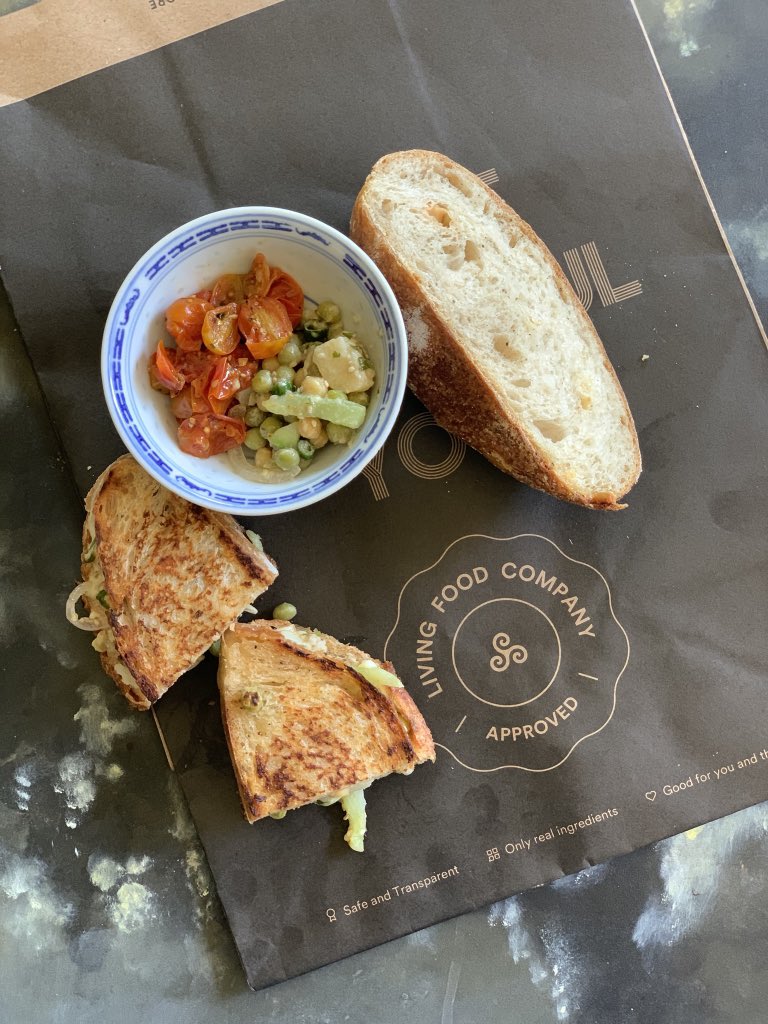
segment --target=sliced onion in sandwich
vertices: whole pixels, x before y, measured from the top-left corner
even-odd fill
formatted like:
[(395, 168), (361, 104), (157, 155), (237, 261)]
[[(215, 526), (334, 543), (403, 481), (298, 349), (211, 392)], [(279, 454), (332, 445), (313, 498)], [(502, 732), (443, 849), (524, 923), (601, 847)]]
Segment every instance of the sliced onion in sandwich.
[(77, 603), (88, 590), (90, 586), (86, 583), (81, 583), (75, 587), (68, 597), (66, 605), (66, 615), (68, 620), (79, 629), (94, 632), (105, 628), (105, 620), (103, 615), (94, 616), (92, 612), (88, 616), (82, 617), (78, 615), (77, 608)]

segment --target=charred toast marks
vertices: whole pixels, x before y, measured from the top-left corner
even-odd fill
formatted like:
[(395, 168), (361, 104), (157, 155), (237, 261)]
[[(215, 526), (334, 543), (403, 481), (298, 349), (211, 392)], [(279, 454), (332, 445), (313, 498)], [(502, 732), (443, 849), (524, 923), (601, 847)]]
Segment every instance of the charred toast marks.
[(258, 620), (238, 625), (223, 635), (218, 677), (225, 730), (246, 817), (250, 822), (321, 799), (331, 799), (341, 792), (395, 772), (410, 773), (417, 764), (435, 758), (432, 737), (417, 707), (404, 689), (379, 690), (354, 669), (369, 656), (328, 636), (286, 623)]
[(100, 613), (96, 595), (102, 592), (109, 632), (100, 640), (102, 664), (133, 705), (144, 710), (159, 698), (181, 675), (199, 661), (216, 638), (274, 581), (278, 571), (271, 559), (252, 544), (233, 517), (195, 506), (167, 490), (147, 474), (129, 454), (119, 458), (100, 475), (86, 498), (87, 517), (83, 533), (84, 559), (94, 550), (92, 560), (81, 563), (84, 582), (94, 584), (82, 599), (92, 614)]

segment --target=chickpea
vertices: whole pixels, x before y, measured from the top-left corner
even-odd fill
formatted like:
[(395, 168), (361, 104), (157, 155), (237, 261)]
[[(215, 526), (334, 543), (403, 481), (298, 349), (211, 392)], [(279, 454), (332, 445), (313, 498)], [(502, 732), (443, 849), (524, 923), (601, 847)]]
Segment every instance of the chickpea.
[(305, 417), (297, 422), (297, 426), (299, 431), (300, 436), (312, 441), (319, 436), (323, 429), (320, 419), (316, 417)]
[(307, 376), (302, 383), (300, 390), (303, 394), (319, 396), (325, 396), (329, 389), (328, 383), (323, 378), (317, 377), (311, 377)]

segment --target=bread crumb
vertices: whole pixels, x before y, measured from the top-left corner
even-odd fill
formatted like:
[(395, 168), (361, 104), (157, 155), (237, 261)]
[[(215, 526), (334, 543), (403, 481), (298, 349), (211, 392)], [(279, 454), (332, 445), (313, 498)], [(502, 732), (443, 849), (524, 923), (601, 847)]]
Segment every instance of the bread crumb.
[(641, 362), (645, 362), (645, 361), (649, 360), (650, 356), (647, 354), (643, 354), (641, 357)]

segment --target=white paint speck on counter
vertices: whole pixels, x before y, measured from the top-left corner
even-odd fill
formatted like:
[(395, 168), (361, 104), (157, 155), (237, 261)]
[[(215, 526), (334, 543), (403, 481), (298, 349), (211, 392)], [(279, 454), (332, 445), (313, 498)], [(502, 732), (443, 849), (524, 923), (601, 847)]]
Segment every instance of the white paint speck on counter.
[(84, 811), (89, 808), (96, 795), (96, 788), (92, 776), (94, 766), (92, 760), (83, 753), (74, 753), (65, 756), (59, 763), (58, 770), (60, 782), (54, 786), (55, 791), (64, 794), (67, 808), (74, 810)]
[(46, 865), (40, 859), (14, 855), (3, 858), (3, 867), (0, 878), (0, 914), (3, 932), (37, 951), (53, 951), (63, 947), (66, 938), (64, 929), (73, 914), (73, 907), (57, 895), (48, 877)]
[(716, 0), (665, 0), (663, 8), (665, 34), (670, 42), (677, 46), (680, 56), (686, 58), (694, 55), (700, 51), (700, 45), (696, 37), (700, 22), (704, 15), (714, 7)]
[(150, 922), (155, 915), (154, 900), (153, 895), (147, 887), (140, 883), (133, 881), (128, 881), (119, 886), (114, 899), (110, 905), (111, 916), (114, 923), (121, 931), (133, 931), (143, 927)]
[(733, 816), (710, 823), (704, 828), (664, 841), (660, 872), (663, 889), (660, 895), (649, 898), (634, 927), (632, 939), (642, 951), (657, 946), (671, 946), (696, 929), (704, 918), (711, 914), (722, 885), (722, 874), (732, 860), (740, 863), (740, 852), (748, 841), (758, 839), (765, 841), (768, 837), (768, 812), (765, 805), (758, 805)]
[(88, 872), (92, 884), (103, 892), (107, 892), (116, 886), (121, 877), (125, 874), (126, 868), (111, 857), (92, 854), (88, 860)]
[(80, 724), (80, 738), (87, 752), (97, 757), (105, 758), (109, 756), (116, 740), (133, 732), (138, 726), (137, 716), (133, 713), (119, 719), (114, 719), (110, 716), (103, 687), (86, 683), (78, 688), (84, 703), (74, 716), (74, 720)]

